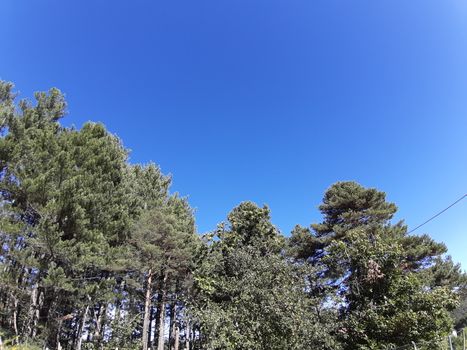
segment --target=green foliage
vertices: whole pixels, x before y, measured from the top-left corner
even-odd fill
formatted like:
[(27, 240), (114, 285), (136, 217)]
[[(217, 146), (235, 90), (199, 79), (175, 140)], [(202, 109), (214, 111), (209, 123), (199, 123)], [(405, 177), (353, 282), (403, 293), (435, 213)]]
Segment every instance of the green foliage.
[(452, 325), (448, 311), (456, 306), (456, 297), (452, 283), (447, 283), (446, 279), (455, 280), (455, 275), (459, 278), (458, 274), (448, 275), (442, 265), (447, 262), (440, 257), (445, 251), (444, 245), (437, 244), (426, 236), (408, 236), (404, 225), (400, 222), (394, 225), (389, 222), (396, 210), (395, 204), (386, 203), (384, 193), (371, 189), (366, 189), (355, 183), (335, 183), (326, 193), (321, 208), (324, 218), (322, 223), (313, 225), (314, 233), (296, 228), (290, 242), (290, 253), (319, 267), (323, 280), (322, 285), (333, 288), (340, 303), (340, 317), (344, 326), (338, 331), (346, 349), (377, 349), (388, 346), (401, 346), (414, 341), (434, 341), (449, 333)]
[(320, 324), (315, 310), (319, 307), (319, 300), (307, 298), (304, 268), (292, 265), (279, 253), (281, 240), (278, 232), (269, 221), (269, 209), (259, 208), (252, 203), (247, 202), (241, 204), (228, 215), (229, 227), (221, 226), (218, 239), (210, 242), (207, 247), (195, 276), (199, 292), (195, 314), (199, 320), (204, 338), (204, 349), (302, 349), (306, 348), (321, 349), (338, 349), (326, 329), (326, 325)]
[[(7, 332), (2, 335), (6, 349), (60, 348), (65, 349), (132, 349), (161, 348), (166, 338), (174, 349), (176, 337), (193, 350), (308, 349), (380, 349), (408, 344), (412, 341), (441, 349), (454, 321), (457, 328), (466, 326), (467, 277), (449, 257), (445, 245), (434, 241), (427, 235), (408, 235), (404, 223), (391, 223), (397, 207), (386, 201), (384, 192), (365, 188), (353, 182), (339, 182), (329, 188), (320, 207), (324, 220), (308, 228), (297, 226), (287, 240), (272, 223), (268, 207), (245, 201), (233, 209), (212, 234), (197, 236), (193, 211), (186, 198), (170, 193), (171, 177), (164, 175), (155, 164), (129, 164), (126, 150), (119, 139), (99, 124), (87, 123), (80, 129), (62, 127), (61, 120), (66, 112), (66, 100), (58, 89), (35, 93), (35, 102), (24, 100), (17, 102), (12, 83), (0, 82), (0, 325)], [(166, 323), (170, 331), (168, 337), (164, 333)]]

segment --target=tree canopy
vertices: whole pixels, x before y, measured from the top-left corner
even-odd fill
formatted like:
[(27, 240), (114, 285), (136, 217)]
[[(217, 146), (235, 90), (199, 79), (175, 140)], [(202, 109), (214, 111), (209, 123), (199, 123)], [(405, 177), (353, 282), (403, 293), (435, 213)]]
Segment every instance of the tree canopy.
[(397, 206), (387, 201), (384, 192), (352, 182), (337, 182), (326, 191), (320, 206), (322, 221), (306, 227), (296, 226), (290, 235), (285, 235), (272, 223), (269, 207), (246, 201), (236, 206), (212, 232), (201, 235), (196, 231), (195, 216), (188, 199), (170, 191), (171, 177), (163, 174), (157, 164), (131, 164), (123, 143), (100, 123), (87, 123), (78, 129), (61, 125), (67, 106), (63, 94), (57, 89), (36, 93), (34, 102), (17, 100), (11, 83), (0, 81), (0, 336), (4, 343), (53, 349), (195, 349), (218, 350), (282, 349), (363, 350), (389, 349), (417, 342), (429, 349), (446, 348), (441, 340), (452, 331), (466, 326), (466, 276), (447, 254), (447, 247), (426, 235), (408, 234), (405, 223), (393, 221)]

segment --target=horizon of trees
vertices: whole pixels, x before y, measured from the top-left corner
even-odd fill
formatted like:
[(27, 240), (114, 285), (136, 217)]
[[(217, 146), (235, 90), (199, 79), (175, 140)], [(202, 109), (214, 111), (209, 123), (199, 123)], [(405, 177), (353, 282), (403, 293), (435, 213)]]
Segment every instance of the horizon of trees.
[(170, 191), (171, 179), (154, 164), (131, 164), (122, 142), (98, 123), (87, 123), (80, 129), (64, 127), (59, 123), (66, 111), (66, 100), (58, 89), (35, 93), (35, 101), (17, 100), (11, 83), (0, 81), (0, 336), (15, 346), (31, 349), (73, 349), (242, 350), (263, 349), (372, 350), (403, 346), (414, 342), (426, 344), (426, 349), (445, 349), (444, 336), (467, 325), (467, 277), (448, 255), (446, 246), (425, 235), (409, 235), (403, 222), (391, 222), (398, 207), (386, 200), (385, 193), (353, 182), (337, 182), (326, 191), (320, 208), (322, 221), (306, 227), (297, 225), (287, 238), (271, 222), (269, 207), (246, 201), (235, 207), (213, 231), (203, 235), (196, 233), (194, 213), (186, 198)]

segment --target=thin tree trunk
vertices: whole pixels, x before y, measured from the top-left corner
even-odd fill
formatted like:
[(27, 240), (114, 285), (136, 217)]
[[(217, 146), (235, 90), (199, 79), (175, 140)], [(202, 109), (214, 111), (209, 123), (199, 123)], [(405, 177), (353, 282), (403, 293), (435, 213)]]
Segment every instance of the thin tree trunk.
[(190, 343), (191, 329), (189, 321), (186, 322), (185, 337), (185, 350), (190, 350)]
[(56, 346), (57, 350), (62, 350), (61, 344), (60, 341), (60, 335), (62, 324), (62, 320), (60, 320), (58, 324), (56, 338)]
[(142, 348), (143, 350), (147, 350), (148, 348), (149, 329), (150, 321), (150, 307), (151, 303), (152, 283), (152, 272), (151, 268), (148, 272), (145, 298), (145, 302), (143, 323), (142, 344)]
[(87, 321), (87, 317), (89, 309), (89, 305), (87, 305), (84, 312), (79, 328), (77, 336), (77, 341), (76, 350), (81, 350), (82, 344), (82, 340), (83, 332), (85, 325)]
[[(12, 323), (14, 332), (16, 336), (15, 339), (16, 344), (19, 344), (18, 329), (18, 319), (19, 309), (20, 307), (18, 299), (16, 295), (12, 295), (13, 299), (13, 306)], [(21, 288), (22, 284), (23, 278), (27, 273), (27, 269), (21, 267), (20, 272), (17, 280), (17, 284), (18, 288)]]
[[(61, 328), (61, 319), (56, 317), (59, 316), (57, 312), (58, 305), (60, 304), (61, 294), (55, 292), (49, 291), (44, 297), (44, 302), (41, 309), (40, 316), (40, 323), (44, 324), (44, 329), (46, 329), (48, 334), (47, 341), (47, 345), (54, 349), (59, 346), (58, 341)], [(41, 320), (43, 317), (44, 321)]]
[(176, 322), (176, 303), (174, 300), (170, 305), (170, 312), (169, 316), (170, 320), (169, 325), (169, 349), (173, 349), (175, 332)]
[(92, 309), (92, 321), (90, 321), (90, 324), (92, 324), (92, 327), (89, 327), (87, 334), (87, 342), (94, 342), (98, 339), (101, 327), (102, 317), (103, 304), (101, 302), (97, 303), (97, 308), (96, 306), (92, 306), (91, 311)]
[(103, 327), (104, 315), (106, 312), (106, 304), (100, 304), (97, 318), (96, 322), (96, 326), (93, 337), (93, 340), (98, 340), (98, 342), (100, 342), (102, 337), (101, 336)]
[(31, 299), (28, 312), (28, 319), (29, 317), (27, 329), (26, 331), (27, 335), (33, 337), (33, 333), (35, 332), (36, 322), (36, 317), (38, 297), (37, 293), (38, 289), (38, 287), (37, 283), (35, 283), (32, 288), (31, 295)]
[[(121, 306), (122, 308), (121, 302), (117, 300), (115, 307), (115, 313), (112, 320), (109, 325), (109, 326), (112, 331), (112, 339), (115, 339), (117, 344), (120, 337), (119, 333), (120, 326)], [(131, 295), (129, 298), (129, 309), (131, 310), (132, 305), (133, 301)], [(103, 332), (106, 329), (102, 328)], [(101, 333), (104, 334), (104, 332)]]
[(179, 329), (178, 322), (175, 322), (175, 333), (174, 337), (175, 337), (174, 341), (174, 345), (173, 350), (179, 350)]
[(154, 333), (152, 345), (153, 348), (156, 349), (157, 345), (158, 338), (160, 325), (159, 323), (160, 321), (160, 317), (161, 293), (159, 292), (157, 296), (156, 307), (155, 306), (154, 326)]
[(44, 292), (43, 290), (38, 288), (36, 294), (37, 292), (37, 296), (35, 305), (34, 316), (32, 322), (31, 331), (30, 335), (32, 339), (35, 339), (38, 329), (38, 324), (40, 317), (40, 311), (43, 306), (44, 300)]
[(157, 350), (164, 350), (164, 346), (165, 336), (164, 332), (165, 328), (165, 294), (164, 296), (165, 292), (164, 290), (162, 293), (162, 298), (163, 302), (160, 306), (161, 311), (160, 313), (160, 317), (158, 335), (158, 341)]
[(166, 290), (167, 281), (168, 277), (168, 273), (167, 270), (164, 274), (164, 278), (163, 278), (160, 292), (161, 294), (161, 302), (159, 306), (160, 312), (158, 323), (159, 323), (158, 339), (158, 343), (157, 350), (164, 350), (164, 343), (165, 317), (166, 295), (167, 291)]
[[(115, 314), (114, 321), (117, 320), (117, 324), (120, 320), (121, 314), (121, 310), (122, 304), (120, 298), (117, 297), (115, 301), (115, 306), (116, 304), (115, 310)], [(123, 294), (124, 286), (124, 280), (122, 280), (117, 289), (117, 293)]]
[[(123, 292), (125, 288), (125, 281), (122, 279), (120, 283), (117, 286), (116, 291), (116, 295), (120, 295), (115, 297), (114, 306), (115, 304), (115, 310), (114, 315), (110, 323), (110, 327), (112, 330), (112, 339), (117, 340), (117, 344), (120, 338), (119, 334), (120, 330), (120, 324), (122, 320), (122, 315), (121, 311), (123, 306), (122, 302), (119, 296), (123, 296)], [(100, 322), (101, 326), (99, 327), (99, 331), (103, 334), (102, 330), (105, 327), (101, 325), (107, 320), (100, 318)], [(132, 299), (130, 296), (130, 305), (132, 305)], [(106, 311), (105, 311), (103, 316), (106, 316)], [(102, 315), (101, 311), (98, 315)], [(123, 323), (125, 317), (123, 315)], [(107, 303), (106, 306), (107, 309)]]
[(156, 349), (157, 347), (157, 342), (159, 338), (159, 332), (160, 324), (161, 316), (160, 318), (161, 312), (162, 296), (161, 289), (162, 291), (163, 279), (162, 275), (159, 279), (158, 288), (157, 299), (156, 303), (155, 322), (153, 343), (153, 348)]
[[(149, 328), (148, 331), (148, 347), (150, 348), (154, 340), (153, 332), (152, 332), (155, 314), (155, 308), (151, 303), (150, 310)], [(152, 297), (151, 298), (152, 300)]]
[[(13, 310), (12, 321), (13, 329), (15, 333), (15, 335), (18, 336), (17, 318), (18, 312), (18, 300), (16, 296), (13, 296)], [(16, 336), (16, 342), (18, 343), (18, 339)]]

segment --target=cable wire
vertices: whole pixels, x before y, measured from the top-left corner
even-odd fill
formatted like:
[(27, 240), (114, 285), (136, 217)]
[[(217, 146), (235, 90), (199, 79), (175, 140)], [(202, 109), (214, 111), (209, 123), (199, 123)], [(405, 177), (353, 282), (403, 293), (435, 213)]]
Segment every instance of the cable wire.
[(466, 197), (467, 197), (467, 194), (464, 194), (464, 195), (451, 204), (447, 207), (424, 222), (408, 232), (409, 235), (411, 233), (423, 226), (437, 217), (452, 207), (458, 203)]

